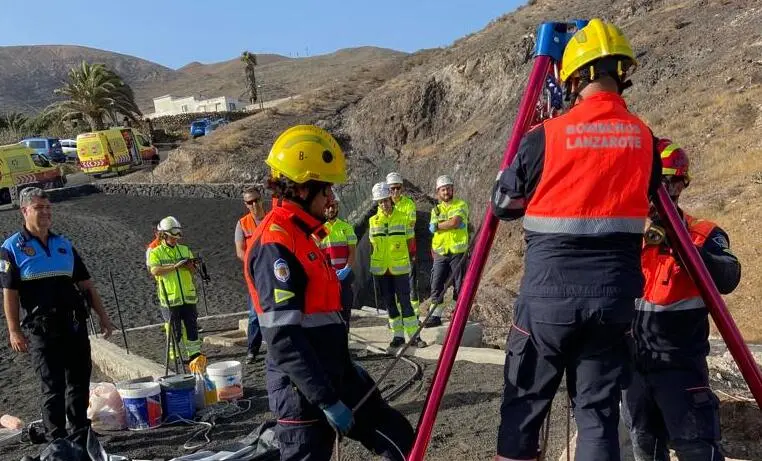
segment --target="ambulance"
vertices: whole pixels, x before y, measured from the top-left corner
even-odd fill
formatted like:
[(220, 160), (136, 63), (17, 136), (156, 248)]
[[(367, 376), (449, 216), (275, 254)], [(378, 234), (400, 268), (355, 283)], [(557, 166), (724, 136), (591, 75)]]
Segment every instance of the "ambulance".
[(23, 144), (0, 145), (0, 204), (6, 204), (11, 202), (11, 188), (15, 186), (19, 191), (25, 187), (35, 186), (45, 188), (64, 187), (66, 179), (60, 168), (52, 165), (48, 158)]
[(149, 142), (146, 137), (132, 128), (128, 127), (118, 127), (111, 129), (119, 131), (123, 138), (126, 144), (132, 160), (133, 165), (140, 165), (145, 163), (158, 164), (159, 160), (158, 149)]
[(119, 129), (111, 129), (79, 134), (76, 141), (78, 161), (81, 169), (84, 173), (98, 177), (104, 174), (113, 173), (120, 175), (130, 169), (133, 159), (122, 134)]

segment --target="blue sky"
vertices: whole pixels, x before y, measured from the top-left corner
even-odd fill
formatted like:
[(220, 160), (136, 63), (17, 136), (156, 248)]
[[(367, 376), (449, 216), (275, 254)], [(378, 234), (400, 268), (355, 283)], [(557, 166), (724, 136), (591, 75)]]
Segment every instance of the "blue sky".
[(481, 29), (494, 19), (526, 2), (515, 0), (388, 0), (382, 1), (352, 0), (325, 0), (319, 1), (289, 0), (135, 0), (96, 2), (92, 0), (2, 0), (0, 8), (0, 45), (73, 44), (93, 47), (137, 56), (174, 68), (196, 61), (208, 63), (237, 57), (244, 48), (257, 53), (271, 52), (288, 56), (325, 54), (341, 48), (370, 45), (408, 51), (448, 45), (458, 38)]

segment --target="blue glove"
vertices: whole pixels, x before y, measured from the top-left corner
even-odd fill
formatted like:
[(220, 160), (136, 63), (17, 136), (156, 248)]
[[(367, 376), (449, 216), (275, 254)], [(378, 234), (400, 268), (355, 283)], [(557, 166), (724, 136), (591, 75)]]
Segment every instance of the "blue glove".
[(435, 223), (430, 223), (429, 228), (430, 233), (433, 234), (437, 231), (437, 224)]
[(341, 281), (345, 280), (347, 276), (351, 273), (351, 267), (349, 266), (345, 266), (344, 268), (337, 270), (336, 269), (336, 274), (340, 281)]
[(354, 423), (352, 411), (342, 402), (338, 400), (338, 402), (328, 407), (322, 409), (329, 423), (337, 432), (343, 436), (347, 434), (351, 429)]
[(459, 226), (460, 229), (462, 229), (466, 227), (466, 224), (465, 223), (461, 221), (460, 225)]

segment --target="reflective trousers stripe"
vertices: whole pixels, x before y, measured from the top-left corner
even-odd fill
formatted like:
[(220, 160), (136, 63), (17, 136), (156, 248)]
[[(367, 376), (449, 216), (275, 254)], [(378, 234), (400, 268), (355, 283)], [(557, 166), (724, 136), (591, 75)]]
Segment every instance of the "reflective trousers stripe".
[(328, 312), (322, 312), (310, 314), (305, 314), (297, 310), (285, 310), (283, 311), (269, 311), (257, 315), (261, 327), (268, 328), (291, 325), (298, 325), (304, 328), (310, 328), (319, 327), (332, 324), (339, 324), (343, 323), (343, 319), (341, 318), (340, 311)]
[(389, 321), (389, 328), (395, 333), (402, 333), (404, 332), (403, 321), (401, 317), (397, 317), (393, 318), (389, 318), (388, 323)]
[(553, 233), (583, 235), (590, 235), (612, 233), (625, 233), (642, 234), (645, 226), (645, 218), (628, 218), (610, 217), (588, 218), (544, 217), (539, 216), (525, 215), (523, 222), (523, 226), (525, 230), (542, 233)]
[(652, 303), (641, 298), (641, 299), (636, 300), (635, 306), (638, 311), (660, 312), (667, 311), (679, 311), (701, 309), (705, 307), (704, 300), (700, 297), (694, 297), (681, 300), (671, 304), (663, 305)]

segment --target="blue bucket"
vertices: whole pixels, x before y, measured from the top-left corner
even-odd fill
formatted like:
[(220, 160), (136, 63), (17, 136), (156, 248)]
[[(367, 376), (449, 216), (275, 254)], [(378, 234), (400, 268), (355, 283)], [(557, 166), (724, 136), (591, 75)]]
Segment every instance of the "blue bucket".
[(196, 408), (195, 401), (195, 376), (191, 374), (184, 374), (182, 375), (173, 375), (160, 378), (163, 412), (166, 422), (173, 422), (182, 419), (193, 420)]

